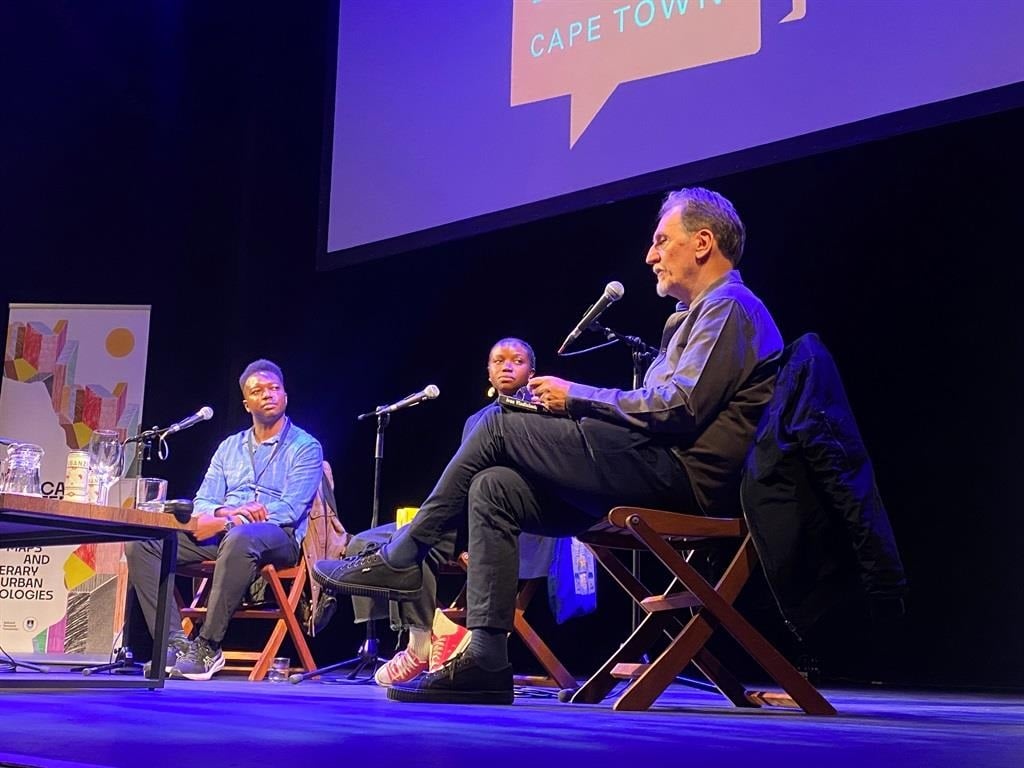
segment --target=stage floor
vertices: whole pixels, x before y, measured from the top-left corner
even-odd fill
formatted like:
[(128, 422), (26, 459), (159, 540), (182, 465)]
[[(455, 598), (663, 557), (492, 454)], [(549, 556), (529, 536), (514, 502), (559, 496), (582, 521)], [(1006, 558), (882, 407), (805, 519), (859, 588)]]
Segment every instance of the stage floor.
[(736, 710), (718, 695), (674, 684), (649, 713), (614, 713), (609, 705), (571, 705), (558, 702), (551, 691), (524, 689), (513, 706), (495, 707), (407, 704), (387, 701), (383, 690), (373, 685), (250, 683), (233, 677), (202, 683), (170, 681), (163, 690), (0, 690), (0, 766), (104, 766), (158, 768), (254, 766), (479, 766), (483, 768), (593, 765), (650, 766), (820, 766), (827, 768), (925, 767), (1018, 768), (1024, 765), (1024, 695), (827, 688), (825, 694), (841, 713), (835, 718), (817, 718), (786, 710)]

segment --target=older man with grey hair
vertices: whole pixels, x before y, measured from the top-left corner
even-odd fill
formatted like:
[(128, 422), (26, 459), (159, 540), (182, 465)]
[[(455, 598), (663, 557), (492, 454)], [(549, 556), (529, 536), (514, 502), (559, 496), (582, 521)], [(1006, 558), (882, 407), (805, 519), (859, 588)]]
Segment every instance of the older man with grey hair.
[(743, 283), (736, 268), (743, 254), (745, 230), (732, 204), (721, 195), (699, 187), (672, 192), (665, 199), (646, 259), (654, 272), (658, 295), (679, 302), (665, 325), (658, 354), (638, 390), (593, 387), (548, 376), (533, 377), (529, 387), (548, 415), (490, 407), (453, 457), (413, 522), (381, 549), (338, 561), (317, 563), (313, 576), (329, 590), (406, 599), (417, 594), (422, 582), (418, 565), (450, 529), (468, 521), (471, 565), (468, 576), (467, 626), (474, 631), (468, 650), (439, 671), (389, 689), (387, 697), (404, 702), (512, 703), (514, 686), (505, 643), (513, 621), (517, 566), (516, 541), (520, 531), (558, 536), (583, 532), (615, 505), (657, 507), (720, 516), (739, 515), (739, 473), (761, 413), (771, 396), (783, 339), (765, 306)]

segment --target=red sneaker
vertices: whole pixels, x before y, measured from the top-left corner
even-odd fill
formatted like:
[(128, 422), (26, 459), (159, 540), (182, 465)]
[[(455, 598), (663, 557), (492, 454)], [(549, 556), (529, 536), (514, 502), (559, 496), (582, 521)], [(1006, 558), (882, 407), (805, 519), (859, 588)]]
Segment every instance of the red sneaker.
[(432, 640), (428, 671), (434, 672), (441, 668), (446, 662), (464, 651), (468, 647), (472, 633), (463, 626), (458, 626), (452, 633), (440, 635), (432, 635)]
[(395, 654), (394, 657), (376, 671), (374, 677), (378, 685), (388, 687), (395, 683), (404, 683), (412, 680), (428, 669), (428, 661), (419, 658), (408, 648)]

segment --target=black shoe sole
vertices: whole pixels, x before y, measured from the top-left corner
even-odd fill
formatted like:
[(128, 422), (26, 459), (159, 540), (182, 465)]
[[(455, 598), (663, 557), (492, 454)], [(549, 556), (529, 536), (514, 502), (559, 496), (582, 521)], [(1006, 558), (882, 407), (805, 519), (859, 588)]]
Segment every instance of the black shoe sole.
[(374, 598), (380, 598), (398, 601), (410, 601), (418, 599), (421, 595), (422, 589), (406, 591), (365, 585), (359, 585), (343, 583), (339, 584), (320, 574), (314, 567), (311, 571), (313, 579), (324, 589), (331, 593), (337, 593)]
[(514, 690), (490, 691), (464, 691), (448, 689), (413, 689), (393, 686), (387, 689), (387, 699), (404, 702), (431, 703), (473, 704), (510, 705), (514, 703)]

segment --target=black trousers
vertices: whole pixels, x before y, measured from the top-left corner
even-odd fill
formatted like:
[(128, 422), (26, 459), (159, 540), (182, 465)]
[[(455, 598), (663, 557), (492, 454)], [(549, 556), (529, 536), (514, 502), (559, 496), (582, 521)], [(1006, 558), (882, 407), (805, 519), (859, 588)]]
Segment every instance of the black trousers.
[[(419, 599), (389, 605), (387, 600), (356, 596), (352, 597), (353, 610), (355, 623), (363, 623), (369, 620), (389, 618), (393, 629), (413, 628), (430, 629), (433, 623), (434, 613), (437, 606), (437, 582), (439, 566), (451, 560), (455, 556), (456, 533), (453, 529), (437, 544), (432, 546), (427, 558), (421, 565), (423, 572), (423, 588)], [(396, 531), (396, 524), (390, 523), (360, 532), (349, 541), (345, 556), (355, 556), (372, 544), (383, 544), (390, 540)]]
[[(186, 533), (178, 533), (178, 566), (195, 564), (207, 560), (215, 560), (216, 564), (209, 595), (207, 615), (200, 631), (201, 637), (219, 645), (225, 636), (230, 619), (246, 597), (249, 587), (258, 576), (261, 568), (268, 563), (280, 568), (293, 566), (298, 561), (300, 548), (292, 532), (271, 522), (238, 525), (216, 541), (200, 543)], [(130, 582), (135, 588), (140, 607), (152, 635), (155, 624), (162, 541), (148, 540), (131, 542), (126, 545), (126, 557)], [(172, 636), (181, 631), (181, 615), (173, 599), (168, 606), (168, 625)]]
[[(458, 540), (453, 530), (440, 545), (431, 548), (429, 555), (421, 565), (423, 572), (423, 587), (420, 597), (415, 600), (392, 603), (382, 599), (357, 596), (351, 597), (355, 623), (389, 618), (392, 629), (397, 630), (408, 628), (431, 629), (437, 602), (439, 568), (467, 547), (464, 535)], [(528, 536), (525, 544), (522, 536), (519, 540), (519, 568), (518, 579), (531, 578), (548, 574), (556, 543), (553, 538)], [(396, 523), (388, 523), (359, 533), (349, 541), (346, 556), (358, 555), (372, 544), (381, 545), (389, 541), (396, 532)]]
[(431, 548), (444, 548), (452, 532), (468, 523), (470, 566), (467, 582), (467, 626), (512, 631), (519, 562), (518, 538), (521, 531), (552, 536), (574, 535), (586, 530), (615, 505), (649, 506), (693, 512), (698, 509), (687, 474), (666, 444), (640, 431), (593, 419), (575, 420), (531, 413), (507, 412), (496, 405), (488, 409), (455, 454), (413, 521), (400, 532)]

